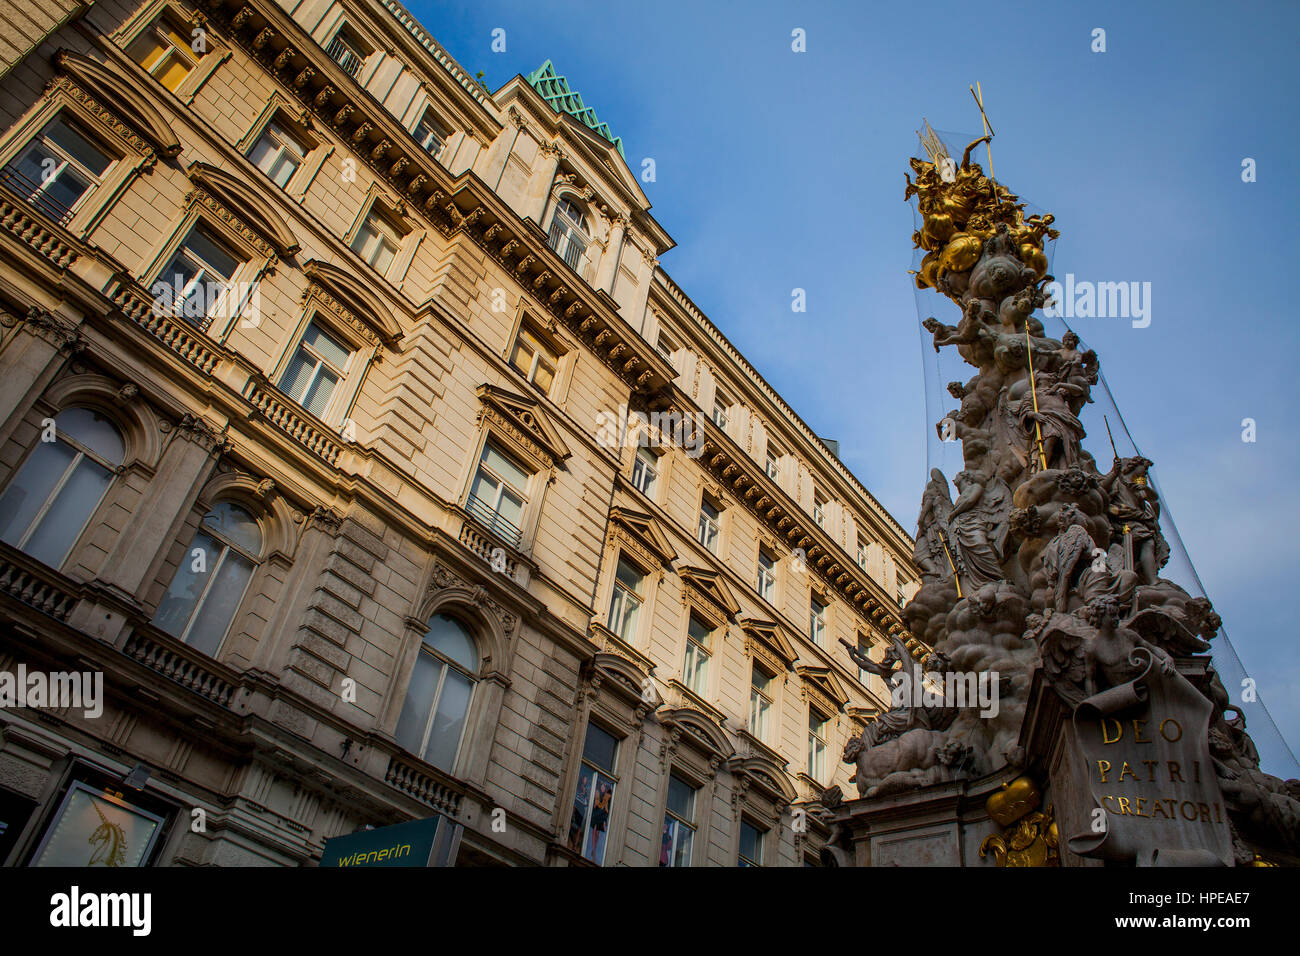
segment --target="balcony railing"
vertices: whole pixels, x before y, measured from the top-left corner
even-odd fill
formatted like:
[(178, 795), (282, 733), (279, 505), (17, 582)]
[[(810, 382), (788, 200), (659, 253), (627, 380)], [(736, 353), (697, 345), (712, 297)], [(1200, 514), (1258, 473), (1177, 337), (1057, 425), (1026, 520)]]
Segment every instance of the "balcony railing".
[(522, 536), (521, 530), (495, 510), (493, 506), (475, 495), (471, 495), (466, 505), (466, 511), (476, 522), (512, 548), (518, 548)]
[(326, 50), (328, 56), (336, 62), (349, 76), (356, 78), (364, 62), (364, 58), (351, 48), (343, 39), (336, 37), (329, 45)]
[(66, 226), (73, 216), (73, 209), (59, 201), (42, 188), (42, 184), (33, 181), (11, 164), (0, 170), (0, 181), (15, 194), (21, 197), (30, 205), (61, 226)]

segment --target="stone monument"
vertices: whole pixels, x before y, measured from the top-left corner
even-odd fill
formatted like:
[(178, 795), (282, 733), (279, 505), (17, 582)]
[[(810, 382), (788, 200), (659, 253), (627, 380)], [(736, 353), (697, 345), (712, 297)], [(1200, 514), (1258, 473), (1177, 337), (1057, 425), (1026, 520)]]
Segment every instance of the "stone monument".
[(985, 136), (968, 146), (959, 164), (933, 148), (930, 161), (912, 159), (904, 199), (916, 196), (923, 223), (913, 242), (925, 252), (915, 283), (952, 301), (960, 317), (954, 326), (926, 318), (936, 351), (953, 347), (976, 374), (948, 387), (961, 406), (936, 425), (942, 438), (961, 441), (964, 468), (954, 479), (956, 500), (942, 471), (935, 469), (922, 497), (914, 555), (924, 583), (902, 613), (910, 632), (934, 650), (917, 665), (899, 640), (881, 662), (854, 660), (893, 686), (905, 671), (927, 670), (931, 680), (997, 673), (1000, 700), (993, 716), (970, 701), (949, 700), (923, 707), (901, 697), (844, 750), (860, 797), (837, 804), (828, 862), (844, 865), (1256, 865), (1300, 863), (1300, 780), (1283, 781), (1260, 771), (1258, 754), (1207, 653), (1221, 623), (1209, 603), (1159, 575), (1171, 555), (1160, 526), (1160, 502), (1148, 479), (1149, 459), (1116, 455), (1105, 473), (1080, 444), (1085, 435), (1079, 416), (1098, 380), (1099, 360), (1072, 332), (1053, 339), (1033, 312), (1045, 303), (1050, 277), (1043, 242), (1058, 235), (1050, 215), (1026, 215), (1024, 204), (970, 158)]

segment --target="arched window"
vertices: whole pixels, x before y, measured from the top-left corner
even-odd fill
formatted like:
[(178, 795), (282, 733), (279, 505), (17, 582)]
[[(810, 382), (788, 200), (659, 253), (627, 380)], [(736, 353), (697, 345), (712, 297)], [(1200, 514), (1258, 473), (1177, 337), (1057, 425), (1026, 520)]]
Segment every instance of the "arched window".
[(558, 200), (549, 233), (549, 244), (566, 262), (572, 268), (576, 271), (585, 252), (587, 244), (585, 220), (584, 214), (575, 202), (567, 198)]
[(211, 656), (215, 656), (242, 601), (262, 550), (262, 534), (255, 518), (242, 507), (228, 502), (218, 502), (207, 512), (176, 572), (154, 618), (155, 625)]
[(64, 410), (53, 419), (53, 427), (44, 429), (38, 442), (0, 496), (0, 539), (25, 551), (34, 558), (55, 568), (60, 567), (101, 501), (117, 467), (123, 463), (126, 447), (120, 431), (108, 418), (88, 408), (75, 407)]
[(401, 746), (431, 764), (449, 772), (453, 770), (464, 734), (467, 716), (480, 663), (480, 656), (474, 639), (460, 622), (451, 617), (439, 614), (432, 619), (420, 647), (396, 730), (396, 739)]

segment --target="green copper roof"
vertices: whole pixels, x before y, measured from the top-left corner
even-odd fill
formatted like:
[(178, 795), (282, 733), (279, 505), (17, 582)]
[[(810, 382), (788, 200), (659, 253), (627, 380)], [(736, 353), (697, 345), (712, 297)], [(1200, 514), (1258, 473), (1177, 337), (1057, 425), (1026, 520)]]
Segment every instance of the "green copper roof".
[(584, 104), (581, 95), (569, 87), (566, 77), (557, 74), (551, 61), (547, 59), (538, 69), (527, 76), (526, 80), (548, 103), (557, 112), (567, 113), (613, 144), (625, 158), (621, 138), (614, 137), (607, 123), (599, 121), (594, 110)]

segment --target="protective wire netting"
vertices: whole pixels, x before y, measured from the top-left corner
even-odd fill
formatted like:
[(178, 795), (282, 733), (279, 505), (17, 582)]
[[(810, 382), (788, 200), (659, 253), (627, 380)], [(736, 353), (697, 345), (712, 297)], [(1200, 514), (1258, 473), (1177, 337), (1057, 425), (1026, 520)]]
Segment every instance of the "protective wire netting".
[[(926, 475), (918, 482), (918, 500), (930, 470), (938, 467), (950, 481), (963, 468), (962, 443), (955, 438), (943, 441), (936, 425), (960, 404), (947, 390), (948, 382), (968, 382), (978, 370), (963, 361), (954, 346), (935, 352), (932, 335), (920, 325), (930, 315), (947, 325), (956, 325), (961, 314), (954, 302), (932, 289), (919, 289), (913, 284), (924, 373), (927, 445)], [(1236, 708), (1246, 718), (1246, 726), (1260, 754), (1262, 770), (1284, 779), (1300, 777), (1300, 763), (1283, 737), (1235, 651), (1224, 624), (1213, 639), (1211, 654), (1215, 667)], [(1119, 456), (1125, 457), (1142, 454), (1114, 400), (1104, 374), (1106, 355), (1099, 354), (1101, 373), (1090, 402), (1078, 416), (1087, 433), (1082, 444), (1104, 475), (1115, 457), (1107, 431), (1108, 424)], [(1170, 504), (1161, 487), (1157, 462), (1148, 472), (1150, 482), (1160, 499), (1160, 527), (1170, 549), (1169, 561), (1158, 574), (1176, 583), (1191, 595), (1212, 598), (1205, 590), (1178, 532)], [(935, 131), (957, 164), (967, 144), (978, 138), (979, 134)], [(1059, 339), (1070, 327), (1063, 318), (1046, 315), (1041, 309), (1035, 312), (1049, 337)], [(1043, 244), (1051, 275), (1058, 275), (1054, 269), (1055, 241), (1049, 239)], [(972, 159), (989, 171), (983, 146), (972, 152)], [(1021, 198), (1027, 216), (1047, 212)], [(915, 249), (911, 269), (918, 272), (925, 250)], [(914, 198), (912, 204), (915, 228), (920, 231), (922, 220)], [(1080, 335), (1080, 350), (1087, 350), (1088, 342)]]

